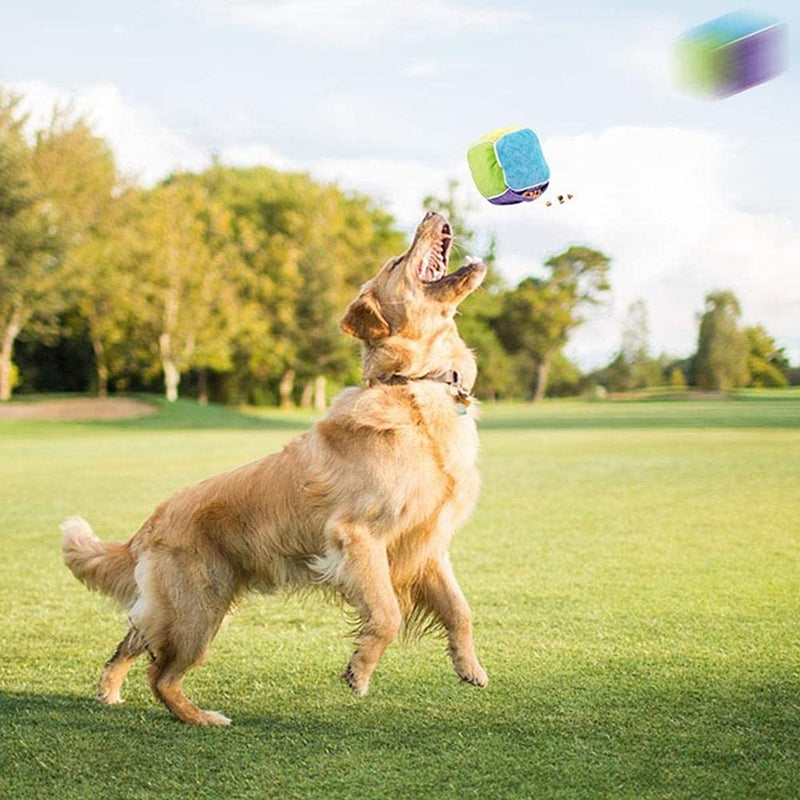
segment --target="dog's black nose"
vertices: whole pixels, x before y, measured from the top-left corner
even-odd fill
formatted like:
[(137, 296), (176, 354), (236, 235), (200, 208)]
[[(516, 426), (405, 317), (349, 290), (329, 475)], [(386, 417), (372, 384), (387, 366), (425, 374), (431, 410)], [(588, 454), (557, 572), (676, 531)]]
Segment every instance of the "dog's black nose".
[(423, 219), (423, 222), (425, 222), (432, 218), (432, 217), (436, 215), (436, 213), (432, 211), (428, 211), (425, 215)]

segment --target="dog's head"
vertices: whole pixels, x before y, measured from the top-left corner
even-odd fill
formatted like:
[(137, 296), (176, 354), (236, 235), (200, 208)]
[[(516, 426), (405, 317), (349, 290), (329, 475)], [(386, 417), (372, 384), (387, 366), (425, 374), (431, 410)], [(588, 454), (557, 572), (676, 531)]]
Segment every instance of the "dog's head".
[[(448, 263), (452, 240), (452, 228), (443, 216), (429, 211), (419, 225), (410, 248), (404, 254), (386, 262), (374, 278), (364, 284), (358, 296), (349, 306), (341, 323), (342, 330), (366, 342), (364, 370), (366, 379), (394, 374), (423, 375), (436, 370), (458, 369), (463, 356), (458, 350), (467, 350), (458, 336), (453, 320), (457, 305), (480, 285), (486, 273), (486, 265), (476, 260), (448, 274)], [(472, 373), (470, 385), (474, 379), (474, 365), (466, 374)]]

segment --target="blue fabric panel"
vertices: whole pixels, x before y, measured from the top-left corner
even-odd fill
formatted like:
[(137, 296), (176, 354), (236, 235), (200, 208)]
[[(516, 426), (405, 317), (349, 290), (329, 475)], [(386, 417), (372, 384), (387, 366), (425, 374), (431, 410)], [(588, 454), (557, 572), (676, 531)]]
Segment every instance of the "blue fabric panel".
[(506, 134), (497, 140), (495, 144), (495, 150), (506, 180), (506, 186), (518, 192), (537, 187), (549, 181), (550, 171), (544, 158), (538, 138), (531, 129), (523, 128)]

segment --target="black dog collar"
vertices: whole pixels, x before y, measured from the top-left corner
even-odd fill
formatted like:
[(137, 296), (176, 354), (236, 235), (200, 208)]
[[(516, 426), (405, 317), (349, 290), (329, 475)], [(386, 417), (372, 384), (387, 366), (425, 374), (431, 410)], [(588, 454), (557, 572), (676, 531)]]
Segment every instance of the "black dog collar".
[(381, 376), (373, 381), (387, 385), (406, 385), (411, 382), (431, 381), (444, 384), (451, 388), (452, 395), (459, 408), (459, 414), (466, 413), (466, 409), (472, 402), (470, 394), (462, 385), (460, 373), (456, 370), (450, 370), (443, 373), (429, 373), (419, 377), (394, 374), (387, 376)]

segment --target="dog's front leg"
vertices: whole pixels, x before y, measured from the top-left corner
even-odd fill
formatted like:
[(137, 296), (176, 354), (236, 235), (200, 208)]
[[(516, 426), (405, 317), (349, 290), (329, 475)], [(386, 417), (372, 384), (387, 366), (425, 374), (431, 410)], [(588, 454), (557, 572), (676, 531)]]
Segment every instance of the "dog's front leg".
[(373, 537), (367, 527), (359, 524), (341, 524), (336, 527), (334, 542), (341, 548), (342, 568), (340, 574), (346, 597), (356, 608), (363, 622), (357, 636), (355, 651), (342, 677), (357, 695), (362, 696), (367, 693), (370, 677), (383, 653), (398, 633), (402, 620), (399, 604), (391, 584), (389, 568), (385, 546)]
[(427, 564), (418, 587), (418, 599), (444, 626), (447, 633), (451, 658), (456, 673), (464, 681), (480, 687), (486, 686), (488, 682), (488, 675), (479, 662), (475, 652), (472, 629), (472, 612), (453, 572), (448, 555), (445, 553)]

